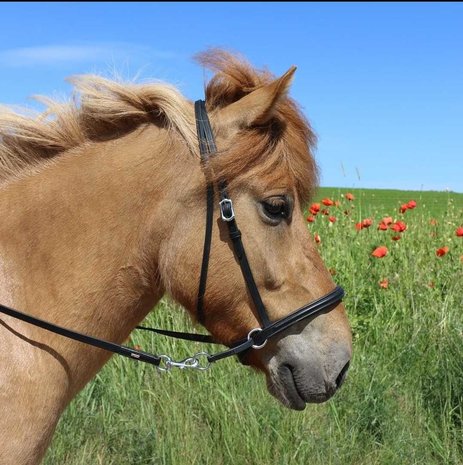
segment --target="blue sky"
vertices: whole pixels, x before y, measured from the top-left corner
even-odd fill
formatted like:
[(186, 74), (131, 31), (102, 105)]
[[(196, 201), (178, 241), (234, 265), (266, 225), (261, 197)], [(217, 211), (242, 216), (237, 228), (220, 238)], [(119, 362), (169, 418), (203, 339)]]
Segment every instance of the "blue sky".
[(63, 79), (74, 74), (94, 72), (111, 76), (115, 71), (124, 78), (159, 79), (176, 84), (188, 98), (195, 99), (203, 96), (205, 72), (191, 60), (194, 54), (214, 45), (238, 51), (259, 67), (266, 67), (279, 76), (295, 63), (298, 67), (291, 94), (299, 102), (317, 133), (319, 141), (316, 157), (321, 170), (321, 185), (330, 186), (463, 191), (463, 3), (221, 3), (109, 3), (0, 3), (0, 103), (34, 106), (29, 97), (35, 94), (69, 95), (71, 88)]

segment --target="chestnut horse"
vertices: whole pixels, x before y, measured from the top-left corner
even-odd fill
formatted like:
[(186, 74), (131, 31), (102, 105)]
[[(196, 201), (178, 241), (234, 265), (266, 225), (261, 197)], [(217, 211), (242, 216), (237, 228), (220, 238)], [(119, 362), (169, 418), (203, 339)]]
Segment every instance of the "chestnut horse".
[[(75, 330), (121, 344), (166, 292), (195, 316), (205, 223), (205, 177), (200, 163), (193, 105), (174, 88), (161, 84), (124, 84), (93, 76), (81, 76), (73, 80), (81, 98), (65, 104), (47, 100), (48, 111), (36, 118), (5, 111), (0, 112), (0, 237), (0, 303)], [(215, 178), (227, 178), (254, 278), (272, 321), (283, 317), (297, 308), (331, 291), (335, 287), (308, 233), (302, 211), (316, 184), (317, 172), (312, 153), (315, 137), (307, 121), (287, 94), (295, 67), (277, 80), (270, 73), (255, 70), (241, 58), (215, 49), (199, 56), (200, 62), (215, 72), (206, 89), (207, 107), (219, 151), (209, 162)], [(41, 461), (59, 418), (68, 403), (101, 368), (111, 354), (0, 314), (0, 464), (5, 465), (37, 464)], [(266, 374), (269, 391), (289, 408), (303, 409), (307, 402), (322, 402), (331, 397), (342, 381), (351, 355), (351, 333), (342, 303), (286, 330), (260, 350), (250, 350), (242, 360)], [(205, 328), (219, 341), (228, 346), (259, 326), (256, 314), (216, 207), (207, 286), (204, 298)]]

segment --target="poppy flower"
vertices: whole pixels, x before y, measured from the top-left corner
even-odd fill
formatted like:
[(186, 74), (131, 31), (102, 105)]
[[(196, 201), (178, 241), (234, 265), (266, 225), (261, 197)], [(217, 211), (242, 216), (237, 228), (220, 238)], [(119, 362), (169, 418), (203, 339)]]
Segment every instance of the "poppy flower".
[(461, 226), (456, 229), (456, 236), (459, 237), (463, 237), (463, 227)]
[(362, 221), (362, 226), (363, 228), (367, 228), (371, 226), (372, 224), (372, 219), (368, 218)]
[(330, 217), (328, 218), (331, 223), (337, 222), (335, 221), (337, 220), (336, 217), (332, 216), (328, 216)]
[(356, 230), (361, 231), (359, 230), (363, 229), (363, 227), (362, 222), (359, 222), (355, 224), (355, 226)]
[(389, 282), (387, 278), (385, 278), (379, 282), (379, 287), (385, 289), (387, 289), (389, 284)]
[(318, 233), (315, 233), (314, 235), (314, 239), (317, 244), (320, 244), (321, 243), (321, 239)]
[(391, 239), (395, 241), (397, 241), (401, 239), (401, 236), (399, 235), (395, 236), (392, 236)]
[(393, 221), (392, 217), (388, 216), (390, 217), (385, 217), (380, 221), (383, 223), (387, 225), (389, 225), (393, 223)]
[(345, 197), (348, 201), (353, 201), (355, 198), (353, 194), (351, 193), (347, 193), (346, 192)]
[(332, 206), (334, 205), (334, 201), (328, 198), (324, 198), (322, 201), (322, 203), (326, 206)]
[(404, 212), (409, 208), (408, 205), (409, 204), (402, 204), (399, 210), (401, 214), (402, 213), (406, 213)]
[(320, 204), (318, 203), (314, 203), (310, 206), (309, 210), (312, 215), (317, 215), (317, 214), (320, 210)]
[(407, 225), (402, 221), (397, 221), (397, 222), (393, 224), (390, 228), (395, 231), (398, 232), (402, 232), (406, 230), (407, 229)]
[(417, 205), (416, 201), (412, 200), (410, 200), (407, 204), (408, 209), (414, 209)]
[(449, 252), (449, 247), (445, 246), (436, 250), (436, 255), (439, 257), (441, 257), (445, 255)]
[(379, 246), (373, 251), (371, 255), (377, 258), (382, 258), (387, 255), (388, 251), (387, 247), (383, 246)]
[(307, 222), (311, 223), (315, 221), (315, 217), (313, 216), (309, 216), (306, 218)]
[(388, 230), (388, 225), (382, 221), (379, 224), (377, 229), (380, 230), (384, 230), (382, 231)]

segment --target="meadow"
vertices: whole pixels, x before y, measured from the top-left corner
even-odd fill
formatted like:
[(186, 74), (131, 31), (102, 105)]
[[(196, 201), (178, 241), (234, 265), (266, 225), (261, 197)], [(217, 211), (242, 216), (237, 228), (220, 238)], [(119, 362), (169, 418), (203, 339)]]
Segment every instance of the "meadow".
[[(303, 412), (288, 411), (267, 393), (264, 378), (230, 358), (219, 363), (206, 372), (175, 371), (170, 373), (158, 373), (152, 366), (140, 364), (115, 356), (71, 404), (60, 421), (51, 447), (44, 461), (45, 465), (180, 465), (191, 464), (232, 465), (341, 464), (346, 465), (463, 464), (463, 237), (456, 235), (463, 224), (463, 194), (440, 192), (416, 192), (320, 188), (313, 204), (307, 206), (307, 226), (336, 282), (346, 289), (345, 303), (353, 331), (354, 354), (348, 378), (338, 393), (326, 404), (307, 406)], [(179, 358), (204, 349), (204, 345), (171, 340), (141, 332), (133, 332), (130, 343), (148, 351), (177, 354)], [(147, 319), (146, 324), (173, 329), (192, 329), (185, 312), (165, 298)]]

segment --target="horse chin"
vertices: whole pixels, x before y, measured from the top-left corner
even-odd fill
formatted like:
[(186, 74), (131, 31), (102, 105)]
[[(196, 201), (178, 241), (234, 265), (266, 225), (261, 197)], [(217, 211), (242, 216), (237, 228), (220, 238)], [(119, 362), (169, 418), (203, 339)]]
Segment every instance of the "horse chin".
[(286, 365), (280, 365), (276, 371), (267, 373), (267, 385), (268, 391), (286, 407), (290, 409), (300, 411), (305, 409), (307, 403), (321, 403), (327, 401), (334, 393), (336, 389), (326, 389), (325, 385), (322, 389), (314, 389), (308, 383), (304, 382), (304, 378), (299, 374)]

